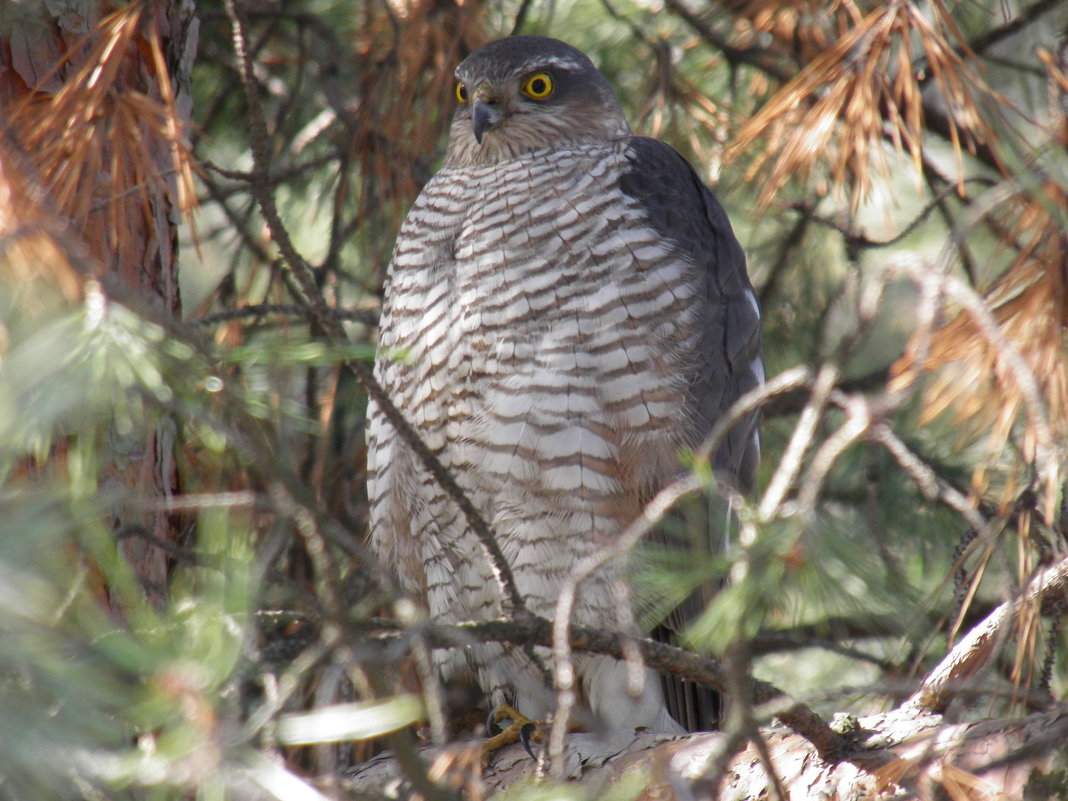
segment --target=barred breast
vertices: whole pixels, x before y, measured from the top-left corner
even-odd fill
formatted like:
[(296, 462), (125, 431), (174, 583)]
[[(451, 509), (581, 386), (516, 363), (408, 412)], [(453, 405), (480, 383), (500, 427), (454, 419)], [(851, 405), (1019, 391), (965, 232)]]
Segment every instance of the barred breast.
[[(397, 405), (454, 474), (494, 529), (532, 611), (551, 617), (561, 580), (581, 556), (615, 536), (638, 514), (641, 500), (678, 470), (677, 452), (687, 441), (685, 369), (700, 339), (692, 301), (698, 286), (693, 264), (653, 229), (639, 205), (618, 187), (627, 163), (624, 141), (617, 144), (536, 151), (492, 166), (443, 170), (427, 185), (402, 227), (388, 279), (375, 373)], [(480, 548), (453, 505), (374, 408), (369, 415), (369, 488), (373, 543), (437, 620), (498, 618), (501, 600)], [(487, 645), (467, 655), (497, 700), (518, 694), (536, 711), (547, 706), (536, 674), (508, 649)], [(609, 580), (588, 581), (575, 616), (578, 624), (615, 625)], [(648, 697), (636, 700), (650, 725), (662, 712), (655, 681), (649, 681)], [(607, 693), (595, 675), (616, 669), (604, 661), (588, 660), (588, 694)], [(439, 655), (445, 672), (460, 668), (464, 655)]]

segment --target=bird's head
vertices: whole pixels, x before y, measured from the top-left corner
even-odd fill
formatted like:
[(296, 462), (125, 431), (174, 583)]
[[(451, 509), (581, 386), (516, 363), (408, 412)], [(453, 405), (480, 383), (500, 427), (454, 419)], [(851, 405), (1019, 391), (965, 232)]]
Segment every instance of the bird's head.
[(562, 41), (540, 36), (514, 36), (489, 43), (471, 53), (456, 69), (456, 94), (458, 106), (452, 122), (447, 160), (449, 165), (486, 164), (510, 159), (540, 148), (605, 142), (627, 136), (630, 132), (614, 93), (586, 55)]

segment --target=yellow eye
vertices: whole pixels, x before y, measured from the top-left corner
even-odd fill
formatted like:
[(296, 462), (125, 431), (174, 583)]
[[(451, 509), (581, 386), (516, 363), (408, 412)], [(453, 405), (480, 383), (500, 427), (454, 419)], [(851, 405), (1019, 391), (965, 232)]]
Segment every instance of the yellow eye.
[(455, 90), (455, 94), (457, 99), (460, 103), (465, 104), (468, 102), (468, 92), (466, 86), (461, 82), (457, 82)]
[(540, 100), (545, 98), (552, 94), (554, 88), (552, 80), (549, 74), (542, 72), (530, 76), (525, 82), (523, 86), (523, 92), (529, 97), (536, 100)]

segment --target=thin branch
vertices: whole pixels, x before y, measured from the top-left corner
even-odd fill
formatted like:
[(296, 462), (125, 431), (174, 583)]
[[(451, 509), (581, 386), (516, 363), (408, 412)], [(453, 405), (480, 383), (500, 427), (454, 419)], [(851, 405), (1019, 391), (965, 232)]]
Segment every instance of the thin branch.
[(759, 290), (759, 304), (761, 308), (770, 308), (772, 297), (782, 282), (783, 277), (788, 267), (796, 263), (796, 259), (792, 257), (802, 244), (810, 223), (815, 219), (815, 206), (799, 204), (795, 207), (799, 214), (798, 218), (787, 234), (780, 239), (780, 246), (777, 256), (767, 272), (764, 283)]
[[(807, 396), (804, 390), (811, 389), (811, 379), (789, 391), (770, 399), (764, 408), (762, 413), (765, 420), (771, 418), (781, 417), (801, 413), (807, 404)], [(875, 391), (885, 386), (890, 377), (889, 368), (881, 368), (871, 373), (839, 382), (837, 392), (845, 394), (854, 394)]]
[[(191, 326), (204, 327), (239, 319), (250, 318), (258, 319), (268, 315), (285, 315), (314, 320), (314, 314), (306, 305), (294, 304), (250, 304), (239, 308), (210, 313), (187, 321)], [(359, 322), (369, 326), (377, 325), (379, 315), (374, 311), (355, 309), (339, 309), (329, 308), (328, 312), (331, 318), (340, 321), (350, 321)]]
[(770, 520), (781, 507), (788, 491), (800, 471), (803, 459), (815, 436), (816, 429), (840, 373), (839, 367), (829, 363), (823, 365), (816, 377), (809, 400), (803, 411), (777, 469), (765, 492), (758, 510), (761, 520)]
[[(824, 650), (857, 661), (872, 665), (887, 673), (893, 673), (897, 668), (896, 663), (853, 647), (846, 646), (836, 641), (816, 635), (796, 635), (769, 633), (762, 633), (755, 636), (750, 642), (751, 650), (754, 656), (782, 653), (812, 648)], [(879, 636), (874, 633), (869, 636)]]
[(522, 0), (515, 14), (513, 24), (510, 31), (510, 35), (516, 35), (521, 33), (526, 21), (526, 18), (533, 0)]
[(700, 489), (701, 483), (691, 471), (662, 489), (644, 508), (641, 515), (613, 542), (581, 559), (560, 587), (552, 631), (552, 650), (557, 703), (550, 732), (549, 753), (553, 776), (564, 778), (564, 742), (570, 722), (570, 713), (577, 700), (575, 688), (575, 671), (571, 656), (571, 622), (578, 586), (598, 568), (627, 552), (659, 523), (670, 508), (680, 499)]
[(847, 416), (845, 422), (832, 434), (825, 439), (814, 454), (804, 480), (798, 492), (797, 504), (800, 518), (808, 520), (814, 514), (817, 501), (827, 476), (837, 460), (846, 449), (863, 436), (872, 424), (873, 409), (863, 396), (852, 396), (847, 398), (844, 407)]
[(731, 696), (736, 700), (728, 709), (728, 714), (735, 722), (734, 727), (755, 749), (768, 779), (774, 801), (788, 801), (789, 797), (772, 757), (766, 740), (760, 730), (750, 699), (749, 687), (751, 666), (748, 644), (744, 639), (737, 639), (728, 647), (724, 660)]
[(927, 676), (918, 690), (899, 708), (903, 711), (914, 713), (941, 712), (958, 692), (958, 685), (977, 673), (993, 655), (1010, 622), (1028, 606), (1062, 594), (1068, 589), (1068, 558), (1065, 558), (1036, 576), (1016, 599), (1001, 604), (981, 623), (972, 629)]
[(684, 6), (680, 0), (666, 0), (665, 6), (684, 21), (703, 39), (722, 54), (732, 66), (743, 64), (755, 67), (783, 84), (787, 83), (791, 76), (787, 71), (769, 59), (765, 50), (758, 48), (737, 48), (730, 44), (727, 39), (712, 28), (693, 12)]
[[(294, 164), (284, 169), (274, 169), (271, 174), (271, 181), (272, 185), (278, 185), (309, 172), (339, 160), (339, 155), (328, 153), (298, 164)], [(220, 196), (227, 197), (247, 190), (246, 183), (251, 183), (253, 173), (239, 170), (226, 169), (202, 157), (199, 162), (208, 170), (225, 178), (240, 182), (236, 184), (220, 188)]]
[[(254, 204), (249, 203), (247, 207), (239, 211), (231, 206), (224, 190), (211, 176), (206, 174), (201, 176), (201, 180), (207, 190), (208, 194), (219, 206), (227, 220), (220, 230), (230, 233), (230, 229), (236, 230), (239, 239), (250, 252), (263, 264), (270, 264), (273, 260), (270, 254), (264, 247), (261, 239), (250, 230), (247, 219)], [(231, 275), (234, 269), (231, 265)]]
[[(809, 206), (800, 203), (795, 206), (799, 211), (806, 211), (812, 221), (836, 231), (852, 244), (862, 249), (878, 249), (896, 246), (903, 240), (917, 230), (930, 215), (948, 197), (959, 193), (959, 186), (955, 183), (951, 185), (946, 185), (897, 233), (885, 240), (874, 240), (837, 221), (817, 215)], [(965, 178), (960, 184), (980, 184), (988, 187), (996, 184), (994, 180), (982, 177)]]
[[(971, 243), (958, 223), (948, 196), (937, 201), (937, 209), (949, 236), (946, 247), (952, 245), (956, 247), (958, 257), (965, 272), (969, 277), (973, 285), (978, 285), (981, 272), (977, 265), (977, 260), (972, 252)], [(953, 180), (936, 164), (928, 153), (924, 153), (922, 161), (923, 178), (933, 197), (938, 198), (946, 187), (955, 186), (957, 179)], [(970, 195), (957, 195), (957, 200), (967, 208), (974, 200)]]
[(718, 419), (701, 445), (695, 452), (695, 461), (709, 463), (713, 455), (734, 426), (744, 417), (763, 408), (776, 399), (813, 383), (813, 373), (809, 367), (801, 365), (788, 368), (738, 399), (727, 413)]
[[(573, 625), (569, 631), (569, 646), (573, 650), (625, 659), (628, 642), (637, 647), (646, 665), (659, 671), (679, 676), (720, 692), (729, 692), (729, 683), (724, 669), (718, 661), (675, 646), (645, 638), (627, 637), (619, 633)], [(849, 741), (829, 727), (825, 721), (805, 704), (793, 699), (775, 685), (759, 679), (750, 679), (751, 703), (767, 707), (764, 712), (775, 717), (812, 744), (823, 759), (835, 762), (847, 757)], [(432, 646), (441, 648), (462, 647), (474, 641), (554, 646), (554, 624), (540, 617), (532, 615), (522, 620), (501, 620), (454, 624), (428, 624), (421, 628)], [(389, 642), (407, 636), (396, 621), (373, 621), (379, 630), (374, 636), (379, 641)]]
[(991, 535), (988, 523), (964, 494), (940, 477), (937, 472), (907, 445), (886, 423), (880, 422), (873, 426), (867, 433), (866, 438), (883, 446), (900, 466), (912, 479), (922, 494), (930, 500), (936, 500), (962, 516), (974, 530), (989, 540)]
[(642, 27), (634, 22), (628, 17), (621, 13), (612, 5), (611, 0), (601, 0), (601, 4), (611, 17), (629, 28), (633, 37), (644, 44), (650, 51), (652, 57), (655, 58), (662, 42), (653, 41), (646, 33)]

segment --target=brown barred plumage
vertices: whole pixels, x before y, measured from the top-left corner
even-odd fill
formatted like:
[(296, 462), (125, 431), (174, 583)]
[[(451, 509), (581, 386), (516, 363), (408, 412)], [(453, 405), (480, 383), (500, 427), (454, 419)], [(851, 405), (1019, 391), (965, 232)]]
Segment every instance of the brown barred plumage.
[[(388, 277), (376, 368), (380, 382), (490, 522), (532, 612), (552, 616), (560, 582), (578, 558), (619, 534), (656, 490), (680, 472), (679, 451), (697, 444), (738, 395), (760, 382), (759, 317), (740, 248), (719, 205), (679, 155), (657, 141), (632, 136), (611, 90), (583, 54), (560, 42), (540, 37), (514, 37), (479, 48), (456, 71), (469, 96), (455, 116), (445, 166), (426, 186), (402, 226)], [(369, 411), (369, 488), (373, 545), (435, 619), (451, 621), (500, 617), (500, 599), (490, 568), (458, 511), (373, 406)], [(445, 675), (470, 667), (495, 702), (516, 701), (527, 714), (544, 714), (552, 705), (539, 674), (520, 651), (494, 644), (435, 654)], [(624, 667), (604, 657), (580, 657), (577, 662), (586, 703), (606, 724), (677, 728), (664, 705), (658, 681), (647, 681), (643, 698), (627, 698)], [(717, 468), (747, 482), (757, 461), (756, 421), (738, 426), (716, 458)], [(617, 619), (607, 570), (585, 582), (575, 623), (612, 628)], [(551, 77), (552, 94), (538, 101), (522, 94), (527, 77), (543, 73)]]

